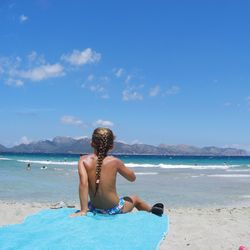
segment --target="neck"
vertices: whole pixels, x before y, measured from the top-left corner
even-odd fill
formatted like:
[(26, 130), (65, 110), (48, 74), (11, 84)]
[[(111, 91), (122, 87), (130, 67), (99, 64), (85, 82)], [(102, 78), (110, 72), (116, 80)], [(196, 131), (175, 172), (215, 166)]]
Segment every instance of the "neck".
[[(94, 149), (94, 153), (97, 157), (98, 155), (98, 153), (96, 149)], [(104, 153), (104, 157), (106, 157), (108, 152), (105, 154)]]

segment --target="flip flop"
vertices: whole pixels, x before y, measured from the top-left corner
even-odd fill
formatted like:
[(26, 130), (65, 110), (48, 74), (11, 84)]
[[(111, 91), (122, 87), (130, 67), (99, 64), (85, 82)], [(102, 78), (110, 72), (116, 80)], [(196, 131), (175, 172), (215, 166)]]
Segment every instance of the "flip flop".
[(248, 249), (244, 246), (240, 246), (239, 249), (240, 250), (246, 250)]
[(67, 208), (75, 208), (75, 205), (67, 205)]
[(158, 207), (164, 209), (164, 204), (162, 203), (155, 203), (157, 204), (153, 205), (153, 207)]
[(162, 215), (164, 211), (164, 205), (161, 203), (156, 203), (156, 204), (152, 206), (151, 212), (156, 215), (158, 216), (162, 216)]

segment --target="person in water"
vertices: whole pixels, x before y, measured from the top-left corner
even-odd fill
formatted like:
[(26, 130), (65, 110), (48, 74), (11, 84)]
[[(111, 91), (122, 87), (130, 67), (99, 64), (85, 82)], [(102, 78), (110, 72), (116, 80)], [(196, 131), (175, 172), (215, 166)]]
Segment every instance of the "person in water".
[[(79, 183), (80, 210), (71, 215), (71, 217), (86, 215), (87, 211), (113, 215), (113, 214), (126, 213), (132, 211), (134, 207), (140, 210), (151, 212), (160, 216), (163, 214), (163, 203), (158, 203), (151, 207), (137, 196), (135, 195), (127, 197), (119, 198), (116, 189), (116, 177), (118, 173), (129, 181), (134, 182), (136, 178), (135, 174), (132, 170), (125, 166), (121, 160), (113, 156), (108, 156), (108, 152), (113, 149), (115, 137), (110, 129), (106, 128), (96, 128), (93, 133), (92, 138), (91, 145), (94, 151), (92, 154), (81, 156), (78, 163)], [(90, 201), (88, 203), (88, 196), (90, 197)]]
[(26, 167), (26, 170), (31, 170), (31, 164), (29, 162)]

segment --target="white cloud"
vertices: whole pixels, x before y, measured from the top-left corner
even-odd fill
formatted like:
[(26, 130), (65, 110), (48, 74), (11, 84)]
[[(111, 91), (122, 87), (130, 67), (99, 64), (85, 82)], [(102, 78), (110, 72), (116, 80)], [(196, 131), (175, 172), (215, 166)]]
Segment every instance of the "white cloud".
[(5, 73), (6, 74), (8, 73), (10, 69), (15, 69), (19, 67), (22, 61), (22, 59), (18, 56), (16, 57), (0, 57), (0, 63), (1, 73)]
[(82, 51), (76, 50), (75, 50), (70, 54), (65, 54), (61, 56), (61, 59), (73, 65), (78, 66), (84, 65), (86, 64), (95, 63), (99, 62), (101, 58), (101, 54), (94, 51), (90, 48), (88, 48)]
[[(5, 83), (10, 86), (22, 86), (24, 83), (23, 79), (27, 79), (31, 81), (40, 81), (48, 79), (48, 78), (64, 76), (68, 72), (70, 71), (70, 65), (65, 63), (61, 62), (52, 63), (46, 62), (44, 55), (39, 55), (36, 51), (32, 51), (26, 56), (25, 56), (24, 60), (18, 56), (14, 57), (0, 57), (0, 76)], [(68, 62), (73, 65), (81, 65), (89, 63), (94, 63), (99, 61), (102, 56), (89, 48), (82, 51), (75, 50), (70, 54), (61, 56), (61, 59)], [(99, 85), (103, 85), (103, 83), (108, 82), (109, 78), (106, 76), (96, 79), (99, 81), (95, 82)], [(89, 75), (87, 79), (88, 85), (96, 78), (94, 75)], [(101, 90), (101, 98), (109, 98), (106, 89), (105, 91)], [(92, 90), (93, 92), (95, 87), (95, 90), (100, 92), (100, 86), (95, 86)]]
[(250, 97), (249, 95), (246, 99), (246, 100), (250, 105)]
[(170, 87), (165, 93), (167, 95), (174, 95), (179, 93), (180, 89), (180, 87), (176, 85), (174, 85)]
[(40, 81), (48, 78), (61, 76), (65, 75), (63, 66), (57, 63), (55, 64), (50, 64), (42, 65), (32, 69), (26, 70), (16, 70), (11, 72), (12, 75), (22, 78), (31, 80), (32, 81)]
[(23, 13), (19, 18), (20, 23), (23, 23), (27, 21), (28, 20), (28, 16), (25, 16)]
[(117, 78), (119, 78), (123, 75), (124, 71), (124, 69), (120, 68), (118, 69), (114, 69), (114, 73)]
[(88, 139), (90, 137), (86, 136), (75, 136), (77, 137), (72, 137), (77, 140), (84, 139)]
[(138, 92), (135, 90), (133, 89), (136, 87), (129, 87), (123, 91), (122, 94), (122, 99), (125, 101), (142, 100), (143, 100), (143, 95)]
[(58, 63), (52, 64), (46, 63), (43, 55), (38, 55), (37, 51), (33, 51), (25, 57), (26, 60), (24, 60), (18, 56), (16, 57), (0, 57), (0, 70), (4, 79), (6, 84), (12, 86), (23, 86), (23, 79), (27, 79), (31, 81), (40, 81), (48, 78), (55, 77), (63, 76), (65, 74), (64, 69), (62, 65)]
[(103, 93), (100, 97), (103, 99), (109, 99), (110, 98), (109, 94), (105, 93)]
[(37, 52), (35, 51), (33, 51), (27, 56), (29, 61), (32, 62), (37, 58)]
[(79, 119), (73, 116), (64, 116), (62, 117), (61, 118), (61, 122), (64, 124), (79, 126), (85, 126), (82, 120)]
[(152, 97), (154, 97), (158, 95), (160, 90), (160, 88), (158, 85), (154, 87), (149, 90), (149, 95)]
[(232, 105), (232, 103), (230, 102), (225, 102), (224, 105), (226, 107), (228, 107)]
[(132, 78), (132, 75), (127, 75), (125, 82), (125, 83), (129, 83)]
[(94, 75), (92, 74), (90, 74), (87, 78), (88, 81), (92, 81), (94, 79)]
[(90, 91), (95, 92), (100, 92), (100, 93), (104, 91), (105, 90), (104, 87), (98, 84), (94, 85), (90, 85), (89, 87)]
[(32, 51), (31, 53), (27, 55), (28, 63), (31, 65), (45, 65), (46, 63), (46, 59), (45, 61), (44, 55), (39, 55), (36, 51)]
[(23, 86), (23, 81), (19, 79), (16, 79), (8, 78), (5, 82), (7, 85), (12, 86), (20, 87)]
[(137, 144), (142, 144), (142, 142), (137, 139), (133, 140), (131, 143), (132, 145)]
[[(109, 77), (106, 76), (96, 77), (92, 74), (88, 76), (85, 82), (80, 86), (83, 88), (85, 88), (92, 92), (97, 94), (97, 95), (103, 99), (108, 99), (109, 97), (108, 91), (106, 85), (109, 81)], [(96, 80), (95, 81), (95, 82), (92, 81)]]
[(4, 73), (4, 69), (0, 64), (0, 75)]
[(14, 143), (17, 145), (22, 144), (28, 144), (32, 142), (33, 141), (29, 139), (25, 136), (21, 137), (21, 138), (18, 142)]
[(240, 144), (234, 143), (236, 144), (229, 144), (222, 146), (225, 148), (231, 148), (242, 149), (247, 151), (250, 152), (250, 144)]
[(114, 123), (110, 121), (106, 120), (105, 120), (100, 119), (96, 121), (92, 124), (96, 127), (98, 126), (105, 127), (113, 127), (114, 125)]
[(109, 94), (108, 94), (106, 89), (105, 88), (105, 87), (100, 84), (93, 84), (89, 86), (88, 85), (88, 89), (92, 92), (96, 92), (95, 93), (99, 94), (100, 97), (104, 99), (108, 99), (109, 98)]

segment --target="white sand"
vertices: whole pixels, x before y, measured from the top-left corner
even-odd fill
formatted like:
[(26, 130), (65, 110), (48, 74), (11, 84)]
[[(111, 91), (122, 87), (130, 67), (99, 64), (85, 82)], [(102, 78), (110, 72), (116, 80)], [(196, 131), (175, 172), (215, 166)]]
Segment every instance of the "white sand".
[[(160, 250), (181, 250), (186, 249), (209, 250), (207, 249), (216, 250), (237, 250), (240, 245), (250, 245), (250, 207), (243, 207), (239, 208), (208, 208), (196, 209), (192, 208), (178, 209), (170, 209), (165, 211), (170, 217), (170, 231), (166, 238), (160, 246)], [(50, 207), (50, 204), (30, 203), (0, 202), (0, 225), (3, 225), (17, 223), (21, 223), (26, 216), (33, 214), (43, 209)]]
[(184, 249), (215, 250), (238, 250), (240, 245), (250, 246), (250, 207), (242, 207), (240, 208), (209, 208), (195, 209), (191, 208), (179, 209), (171, 209), (167, 211), (170, 218), (170, 230), (168, 235), (159, 250), (180, 250)]

